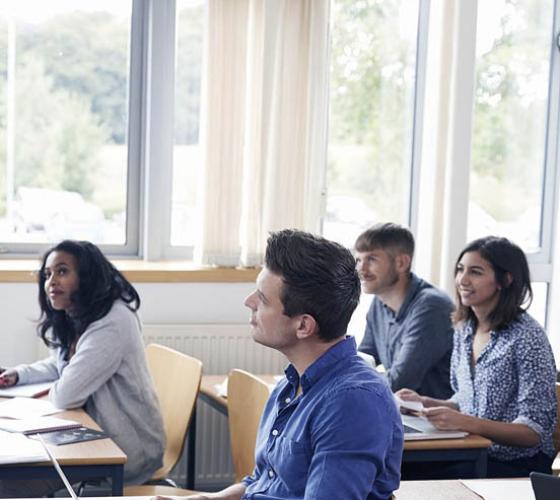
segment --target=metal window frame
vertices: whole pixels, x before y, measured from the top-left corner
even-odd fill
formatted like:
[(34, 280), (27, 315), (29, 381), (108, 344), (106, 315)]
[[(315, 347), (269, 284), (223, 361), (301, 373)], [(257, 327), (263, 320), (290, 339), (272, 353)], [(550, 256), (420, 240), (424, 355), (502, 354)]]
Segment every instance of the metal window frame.
[(408, 214), (408, 223), (411, 230), (415, 235), (417, 232), (419, 215), (418, 211), (419, 203), (422, 149), (424, 103), (426, 87), (426, 72), (429, 26), (430, 4), (430, 0), (419, 0), (418, 13), (416, 59), (414, 101), (411, 156), (409, 166), (409, 191), (407, 212)]

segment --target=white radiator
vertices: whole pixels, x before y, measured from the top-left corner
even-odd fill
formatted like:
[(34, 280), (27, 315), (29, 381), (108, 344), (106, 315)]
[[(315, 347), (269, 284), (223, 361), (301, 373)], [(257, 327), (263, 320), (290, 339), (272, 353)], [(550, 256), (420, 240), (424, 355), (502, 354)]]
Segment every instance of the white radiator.
[[(255, 373), (281, 373), (287, 362), (278, 352), (255, 343), (252, 339), (249, 330), (249, 325), (191, 324), (174, 325), (164, 324), (144, 324), (143, 329), (145, 343), (158, 343), (188, 354), (201, 360), (203, 364), (203, 373), (208, 375), (227, 374), (232, 368), (240, 368)], [(196, 488), (201, 490), (219, 488), (232, 483), (234, 479), (233, 466), (231, 459), (227, 418), (202, 402), (197, 406), (196, 459), (195, 477)], [(184, 457), (174, 472), (174, 477), (180, 485), (184, 485), (186, 477), (186, 457)]]

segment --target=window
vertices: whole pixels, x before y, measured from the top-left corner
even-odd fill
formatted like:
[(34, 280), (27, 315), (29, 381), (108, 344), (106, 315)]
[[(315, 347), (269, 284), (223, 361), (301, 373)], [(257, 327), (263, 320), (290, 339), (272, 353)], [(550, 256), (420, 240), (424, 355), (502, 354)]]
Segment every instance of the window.
[(98, 243), (127, 249), (127, 199), (136, 194), (128, 192), (128, 105), (132, 1), (82, 0), (73, 2), (61, 1), (21, 0), (17, 2), (3, 2), (0, 9), (0, 240), (7, 250), (36, 253), (37, 245), (69, 238), (89, 239)]
[(488, 234), (503, 235), (513, 240), (529, 253), (548, 252), (551, 228), (548, 220), (544, 219), (552, 205), (551, 192), (544, 188), (553, 184), (552, 168), (547, 168), (547, 118), (549, 114), (549, 85), (551, 65), (552, 38), (554, 15), (554, 0), (501, 0), (490, 2), (479, 2), (476, 53), (476, 79), (473, 130), (468, 227), (468, 240)]
[(203, 63), (206, 7), (206, 2), (202, 0), (178, 0), (176, 10), (175, 104), (174, 133), (173, 182), (170, 244), (176, 247), (194, 246), (200, 216), (197, 210), (197, 188), (199, 184), (199, 174), (202, 168), (202, 153), (199, 144), (200, 98)]
[[(557, 126), (559, 113), (557, 92), (558, 84), (558, 52), (554, 35), (558, 15), (554, 0), (502, 0), (494, 2), (479, 2), (476, 48), (476, 75), (468, 220), (469, 239), (488, 234), (496, 234), (510, 238), (522, 247), (529, 257), (535, 297), (530, 312), (544, 325), (555, 328), (547, 319), (551, 314), (549, 290), (553, 275), (554, 189), (558, 166), (557, 150), (558, 146)], [(557, 331), (552, 331), (553, 342), (556, 335)]]
[(404, 224), (410, 224), (411, 183), (417, 75), (416, 69), (418, 48), (420, 2), (411, 0), (372, 1), (332, 0), (331, 8), (330, 137), (328, 151), (326, 214), (323, 229), (325, 235), (351, 247), (361, 230), (375, 222), (390, 220)]

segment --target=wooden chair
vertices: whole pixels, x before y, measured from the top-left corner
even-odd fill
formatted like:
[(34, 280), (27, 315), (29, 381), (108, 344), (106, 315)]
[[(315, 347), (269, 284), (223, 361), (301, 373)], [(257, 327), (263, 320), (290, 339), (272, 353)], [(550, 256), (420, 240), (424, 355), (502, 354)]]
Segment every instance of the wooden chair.
[[(163, 466), (155, 472), (149, 482), (143, 485), (125, 487), (124, 494), (128, 496), (138, 496), (162, 494), (186, 495), (186, 489), (179, 493), (169, 493), (170, 490), (177, 491), (175, 483), (167, 477), (181, 457), (189, 424), (193, 413), (200, 385), (202, 370), (202, 362), (197, 359), (164, 346), (150, 343), (145, 350), (148, 364), (159, 400), (164, 423), (166, 442), (163, 460)], [(158, 482), (168, 486), (157, 486)]]
[(560, 382), (556, 382), (556, 388), (557, 410), (557, 420), (555, 430), (553, 434), (553, 439), (554, 445), (557, 455), (553, 463), (552, 468), (553, 475), (560, 476)]
[(228, 418), (230, 434), (231, 449), (235, 471), (236, 481), (240, 481), (244, 477), (252, 473), (255, 466), (255, 447), (258, 428), (261, 416), (270, 394), (269, 386), (261, 379), (243, 370), (235, 369), (229, 373), (227, 394), (228, 404)]

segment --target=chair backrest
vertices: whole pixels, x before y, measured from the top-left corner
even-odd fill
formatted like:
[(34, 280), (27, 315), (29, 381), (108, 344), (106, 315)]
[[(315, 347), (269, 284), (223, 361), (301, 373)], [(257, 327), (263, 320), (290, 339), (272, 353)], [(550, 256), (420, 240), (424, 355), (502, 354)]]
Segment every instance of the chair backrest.
[(560, 452), (560, 382), (556, 382), (556, 388), (557, 410), (557, 420), (555, 429), (553, 433), (553, 439), (554, 445), (556, 452)]
[(262, 412), (270, 394), (269, 386), (261, 379), (243, 370), (235, 369), (229, 373), (227, 394), (228, 404), (228, 417), (232, 455), (235, 471), (236, 481), (240, 480), (247, 475), (252, 473), (255, 466), (255, 447), (258, 428)]
[(149, 344), (145, 349), (149, 369), (153, 379), (163, 418), (166, 443), (162, 467), (155, 472), (152, 477), (153, 480), (165, 478), (181, 457), (186, 435), (198, 394), (202, 373), (202, 362), (197, 359), (164, 346), (156, 344)]

